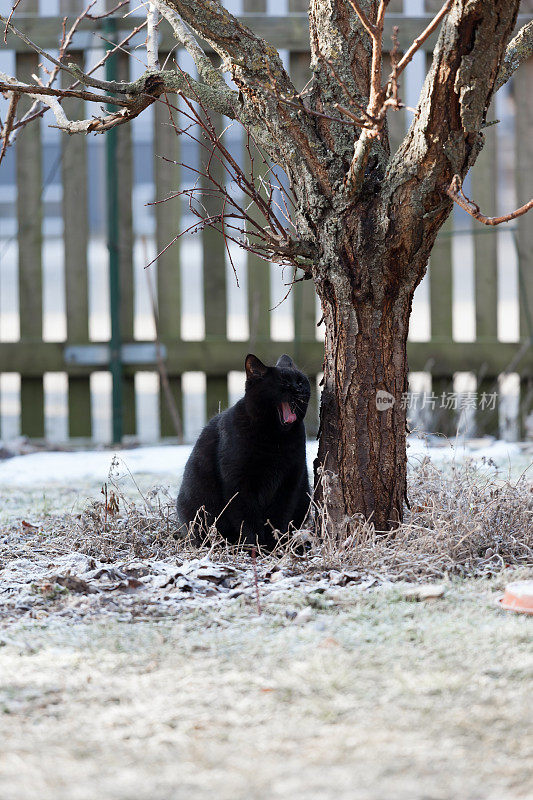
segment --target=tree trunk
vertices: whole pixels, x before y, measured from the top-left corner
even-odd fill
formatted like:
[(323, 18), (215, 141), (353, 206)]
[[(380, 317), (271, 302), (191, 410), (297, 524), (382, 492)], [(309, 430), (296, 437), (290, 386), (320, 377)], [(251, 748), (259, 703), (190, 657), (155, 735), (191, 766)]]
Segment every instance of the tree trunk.
[[(332, 528), (342, 532), (354, 516), (372, 520), (377, 530), (388, 531), (402, 521), (406, 492), (406, 429), (407, 355), (406, 350), (409, 318), (415, 285), (392, 279), (398, 268), (387, 270), (387, 259), (378, 259), (375, 253), (384, 249), (370, 236), (364, 247), (359, 246), (356, 256), (347, 254), (347, 248), (341, 244), (337, 252), (345, 254), (330, 266), (325, 279), (317, 282), (326, 327), (323, 389), (320, 422), (320, 442), (315, 471), (317, 494), (326, 504)], [(320, 478), (320, 466), (325, 466), (324, 478)]]

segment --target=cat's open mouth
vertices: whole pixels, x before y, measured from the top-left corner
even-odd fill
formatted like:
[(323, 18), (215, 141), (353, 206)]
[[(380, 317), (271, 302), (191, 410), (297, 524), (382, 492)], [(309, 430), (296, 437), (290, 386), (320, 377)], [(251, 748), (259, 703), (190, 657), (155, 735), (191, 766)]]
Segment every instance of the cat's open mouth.
[(282, 425), (290, 425), (295, 422), (297, 418), (289, 403), (284, 401), (278, 405), (278, 412)]

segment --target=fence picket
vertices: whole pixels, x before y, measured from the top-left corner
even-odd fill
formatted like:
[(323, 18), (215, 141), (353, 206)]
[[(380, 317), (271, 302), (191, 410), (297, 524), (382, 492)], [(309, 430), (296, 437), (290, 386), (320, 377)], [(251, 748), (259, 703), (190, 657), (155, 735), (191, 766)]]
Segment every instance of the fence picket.
[[(451, 342), (453, 335), (452, 302), (452, 217), (450, 216), (441, 229), (431, 254), (429, 270), (431, 342), (435, 345), (436, 350), (445, 342)], [(453, 392), (453, 374), (445, 376), (441, 375), (432, 375), (432, 392), (440, 398), (436, 404), (435, 410), (432, 416), (431, 425), (433, 429), (448, 436), (455, 434), (456, 421), (454, 412), (447, 408), (443, 396)], [(432, 363), (423, 366), (432, 372)]]
[[(498, 334), (497, 316), (498, 294), (497, 234), (495, 228), (484, 228), (478, 223), (474, 222), (474, 253), (476, 340), (488, 340), (496, 343)], [(482, 205), (487, 214), (497, 215), (497, 139), (495, 127), (489, 127), (485, 133), (485, 144), (472, 170), (472, 192), (474, 200)], [(490, 411), (478, 404), (476, 419), (476, 427), (479, 434), (498, 434), (499, 426), (499, 410), (496, 402), (494, 409)], [(486, 365), (481, 365), (477, 378), (477, 387), (478, 397), (494, 392), (497, 376), (490, 374)], [(489, 120), (495, 117), (491, 109)]]
[[(259, 351), (262, 342), (270, 339), (270, 312), (271, 304), (270, 273), (269, 264), (265, 261), (252, 253), (247, 253), (248, 314), (250, 350), (255, 350), (259, 345)], [(249, 145), (250, 153), (247, 149), (245, 140), (244, 169), (250, 171), (252, 158), (254, 173), (258, 178), (265, 173), (266, 169), (262, 163), (262, 158), (251, 141)], [(266, 0), (243, 0), (243, 13), (266, 13)], [(251, 209), (254, 219), (258, 219), (257, 214)]]
[[(533, 139), (532, 135), (533, 123), (533, 58), (529, 58), (514, 75), (514, 83), (516, 118), (516, 171), (515, 176), (518, 207), (528, 202), (532, 195), (533, 155)], [(520, 325), (520, 335), (521, 339), (530, 341), (530, 348), (533, 344), (533, 225), (530, 216), (526, 215), (517, 219), (517, 243), (519, 267)], [(520, 392), (520, 412), (521, 428), (523, 433), (526, 419), (533, 409), (533, 374), (521, 375)]]
[[(87, 257), (88, 233), (87, 164), (86, 136), (63, 136), (61, 140), (62, 162), (62, 209), (64, 228), (64, 255), (67, 339), (71, 343), (86, 345), (89, 341), (88, 290), (88, 270)], [(68, 429), (70, 437), (91, 437), (91, 410), (90, 380), (88, 376), (69, 375), (68, 380)], [(63, 100), (63, 106), (68, 117), (74, 119), (84, 116), (84, 101), (76, 100)], [(82, 52), (68, 52), (69, 61), (78, 65), (83, 69), (84, 57)], [(63, 72), (62, 85), (66, 87), (72, 83), (72, 77)], [(71, 3), (63, 1), (62, 11), (69, 11)]]
[[(131, 125), (121, 125), (116, 128), (117, 140), (118, 205), (118, 236), (120, 287), (120, 325), (122, 341), (132, 341), (134, 328), (134, 280), (133, 257), (133, 223), (132, 202), (133, 180), (132, 149), (132, 132)], [(136, 413), (134, 375), (126, 372), (123, 378), (123, 434), (128, 435), (136, 435)], [(117, 70), (118, 80), (127, 81), (129, 77), (130, 58), (126, 52), (119, 51), (117, 55)]]
[[(172, 124), (173, 119), (179, 127), (178, 115), (170, 106), (177, 106), (178, 100), (176, 95), (168, 94), (169, 106), (162, 101), (154, 105), (154, 166), (155, 200), (163, 200), (180, 189), (181, 171), (178, 165), (174, 166), (162, 158), (179, 161), (179, 138)], [(181, 340), (181, 323), (180, 244), (176, 243), (164, 252), (157, 260), (157, 289), (159, 334), (162, 341), (168, 339)], [(155, 204), (156, 236), (156, 247), (159, 254), (174, 238), (180, 230), (180, 218), (181, 198)], [(175, 427), (160, 379), (159, 394), (160, 416), (160, 436), (175, 436), (179, 433)], [(170, 389), (175, 400), (180, 419), (183, 419), (181, 375), (172, 374), (168, 376)], [(167, 54), (161, 54), (160, 58), (163, 64)]]
[[(316, 295), (313, 281), (307, 280), (296, 283), (293, 287), (294, 299), (294, 356), (297, 364), (309, 377), (311, 385), (311, 395), (306, 420), (306, 428), (309, 435), (315, 436), (318, 429), (318, 405), (319, 401), (316, 380), (316, 365), (306, 362), (301, 346), (303, 342), (316, 340)], [(289, 69), (291, 77), (297, 91), (302, 91), (311, 77), (309, 53), (291, 52), (289, 59)], [(289, 12), (307, 11), (307, 0), (289, 0)]]
[[(40, 128), (38, 123), (21, 130), (16, 141), (16, 168), (17, 188), (19, 297), (20, 315), (20, 339), (36, 343), (42, 340), (43, 323), (42, 238), (42, 153)], [(31, 375), (21, 375), (20, 393), (21, 413), (20, 433), (32, 438), (44, 438), (44, 398), (43, 375), (35, 372)], [(21, 81), (32, 83), (32, 74), (39, 72), (39, 57), (33, 54), (16, 53), (16, 73)], [(33, 100), (21, 98), (18, 108), (19, 118), (31, 107)], [(37, 4), (32, 2), (33, 10), (37, 11)]]
[[(206, 227), (202, 233), (203, 277), (205, 328), (206, 339), (226, 340), (227, 336), (226, 318), (227, 314), (227, 303), (225, 257), (225, 246), (223, 237), (214, 229)], [(228, 388), (227, 375), (221, 370), (219, 374), (206, 375), (206, 413), (208, 419), (228, 406)], [(201, 184), (206, 193), (201, 199), (209, 216), (221, 213), (222, 203), (220, 198), (211, 190), (215, 188), (210, 180), (203, 178)], [(216, 181), (220, 184), (226, 183), (226, 175), (224, 167), (216, 156), (210, 160), (210, 171)], [(210, 158), (211, 147), (209, 142), (206, 142), (207, 149), (202, 148), (200, 152), (200, 169), (205, 170)], [(211, 113), (209, 118), (218, 136), (222, 133), (223, 125), (222, 115)], [(205, 141), (200, 132), (200, 140)]]

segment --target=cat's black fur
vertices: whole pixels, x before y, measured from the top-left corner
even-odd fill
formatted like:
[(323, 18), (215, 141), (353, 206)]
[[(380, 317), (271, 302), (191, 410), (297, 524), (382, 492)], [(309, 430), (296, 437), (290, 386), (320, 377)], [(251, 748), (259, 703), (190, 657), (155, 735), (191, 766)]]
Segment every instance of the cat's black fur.
[(299, 529), (304, 521), (309, 505), (309, 482), (306, 462), (304, 418), (310, 395), (310, 385), (306, 376), (298, 370), (289, 356), (281, 355), (275, 367), (267, 367), (253, 355), (248, 355), (245, 362), (246, 376), (245, 396), (232, 407), (211, 419), (200, 435), (188, 460), (177, 502), (178, 517), (181, 525), (186, 525), (195, 519), (199, 509), (205, 509), (208, 525), (217, 519), (216, 528), (231, 543), (242, 542), (270, 549), (275, 545), (274, 528), (286, 534), (291, 525)]

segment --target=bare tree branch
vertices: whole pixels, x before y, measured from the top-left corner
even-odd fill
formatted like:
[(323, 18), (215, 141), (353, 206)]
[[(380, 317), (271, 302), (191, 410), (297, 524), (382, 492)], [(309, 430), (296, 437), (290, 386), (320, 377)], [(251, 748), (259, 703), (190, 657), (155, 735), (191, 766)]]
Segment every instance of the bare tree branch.
[[(39, 92), (40, 87), (30, 87), (20, 82), (16, 82), (4, 73), (0, 73), (0, 81), (5, 85), (14, 88), (10, 89), (16, 94), (25, 93), (48, 106), (52, 110), (57, 122), (57, 127), (69, 133), (86, 133), (95, 120), (84, 120), (72, 121), (68, 120), (64, 111), (56, 97), (48, 93), (44, 94)], [(4, 139), (4, 144), (6, 143), (6, 139)]]
[(358, 16), (364, 28), (368, 32), (372, 39), (376, 39), (377, 30), (376, 26), (370, 22), (361, 8), (359, 4), (358, 0), (349, 0), (350, 4)]
[(218, 88), (227, 89), (225, 82), (220, 74), (215, 68), (195, 38), (188, 30), (177, 12), (169, 7), (163, 0), (153, 0), (154, 5), (171, 26), (175, 36), (178, 41), (185, 49), (193, 59), (202, 80), (209, 85)]
[(183, 21), (189, 25), (195, 32), (208, 42), (224, 61), (225, 68), (231, 72), (233, 77), (241, 78), (245, 77), (252, 81), (266, 81), (269, 77), (274, 79), (279, 87), (288, 94), (295, 94), (294, 88), (276, 50), (255, 34), (251, 30), (224, 8), (218, 0), (164, 0), (165, 4), (175, 10)]
[(127, 84), (113, 82), (99, 81), (84, 74), (77, 66), (72, 64), (66, 65), (44, 50), (36, 44), (28, 37), (9, 22), (9, 20), (0, 14), (0, 21), (5, 22), (6, 28), (36, 52), (52, 63), (59, 69), (66, 71), (86, 85), (113, 92), (127, 94)]
[[(408, 133), (395, 156), (388, 165), (384, 185), (384, 191), (395, 209), (394, 227), (400, 237), (416, 217), (422, 241), (426, 228), (435, 232), (434, 218), (444, 221), (451, 209), (451, 198), (443, 197), (455, 174), (463, 178), (476, 159), (483, 143), (482, 129), (506, 47), (516, 22), (518, 3), (507, 0), (491, 0), (489, 10), (486, 0), (471, 0), (467, 3), (455, 0), (444, 18), (430, 70), (421, 93), (414, 120)], [(431, 247), (432, 241), (428, 240), (425, 245)]]
[[(62, 43), (60, 50), (59, 60), (61, 61), (63, 57), (63, 53), (68, 46), (78, 25), (83, 18), (94, 19), (99, 19), (107, 16), (115, 11), (130, 0), (121, 0), (113, 10), (100, 15), (92, 15), (87, 11), (95, 4), (95, 0), (93, 0), (74, 22)], [(91, 68), (87, 74), (90, 75), (100, 68), (119, 49), (125, 45), (141, 30), (147, 25), (145, 21), (133, 29), (118, 43), (106, 51), (102, 58)], [(17, 131), (25, 126), (41, 117), (49, 110), (49, 106), (44, 106), (37, 100), (22, 119), (17, 121), (13, 126), (13, 132)], [(48, 88), (59, 73), (59, 69), (57, 66), (53, 71), (47, 83)], [(66, 90), (70, 91), (81, 85), (81, 81), (76, 80)], [(111, 103), (110, 96), (105, 102)], [(127, 105), (127, 100), (123, 102)], [(122, 104), (115, 102), (114, 104)]]
[[(381, 132), (386, 112), (385, 91), (382, 87), (381, 81), (383, 29), (385, 12), (390, 0), (380, 0), (375, 24), (368, 28), (372, 39), (372, 55), (369, 99), (367, 109), (369, 115), (379, 120), (374, 126), (364, 129), (355, 144), (353, 156), (346, 179), (346, 184), (353, 193), (357, 193), (362, 185), (365, 170), (372, 142)], [(363, 25), (367, 26), (364, 21), (364, 15), (355, 1), (350, 0)]]
[(446, 0), (443, 6), (428, 25), (424, 31), (415, 39), (413, 43), (405, 53), (396, 66), (396, 76), (398, 76), (412, 59), (414, 55), (431, 34), (437, 27), (440, 22), (448, 12), (452, 4), (453, 0)]
[(15, 118), (17, 105), (20, 98), (20, 94), (14, 91), (12, 92), (11, 97), (5, 124), (3, 125), (2, 135), (3, 139), (2, 148), (0, 152), (0, 163), (1, 163), (5, 155), (9, 142), (10, 135)]
[(13, 92), (17, 94), (24, 94), (44, 96), (52, 96), (60, 98), (70, 98), (68, 97), (83, 99), (87, 101), (106, 103), (119, 106), (130, 107), (133, 101), (120, 98), (116, 98), (106, 95), (101, 95), (84, 90), (61, 89), (57, 89), (46, 86), (22, 84), (18, 82), (10, 76), (0, 73), (0, 92)]
[[(297, 266), (310, 274), (309, 260), (314, 256), (314, 244), (297, 237), (294, 225), (282, 211), (282, 219), (277, 215), (275, 205), (272, 201), (274, 190), (280, 192), (284, 200), (292, 201), (283, 186), (265, 175), (257, 181), (252, 174), (247, 174), (226, 147), (210, 120), (206, 109), (199, 103), (202, 114), (198, 112), (193, 104), (185, 98), (186, 111), (180, 111), (185, 117), (199, 126), (204, 138), (197, 138), (187, 129), (180, 131), (199, 144), (205, 157), (205, 165), (199, 169), (184, 163), (178, 164), (200, 178), (207, 179), (211, 187), (195, 186), (177, 192), (155, 204), (183, 196), (189, 198), (189, 210), (199, 221), (180, 233), (155, 257), (157, 258), (186, 232), (197, 232), (209, 227), (216, 229), (223, 235), (225, 241), (231, 241), (266, 260)], [(208, 213), (203, 201), (207, 194), (219, 196), (221, 203), (221, 213)], [(229, 181), (220, 179), (216, 165), (222, 166)], [(256, 208), (257, 218), (251, 215), (248, 210), (251, 205)], [(235, 187), (239, 188), (239, 194), (234, 192)]]
[(147, 65), (149, 70), (156, 70), (159, 68), (158, 61), (158, 41), (157, 18), (158, 17), (156, 4), (153, 2), (149, 2), (147, 9), (147, 36), (146, 45)]
[[(133, 96), (146, 96), (134, 104), (129, 104), (132, 113), (105, 118), (105, 123), (88, 126), (81, 125), (78, 132), (87, 131), (102, 132), (109, 129), (114, 118), (116, 124), (120, 124), (136, 116), (165, 90), (172, 92), (179, 91), (195, 101), (200, 97), (207, 107), (236, 119), (238, 106), (237, 93), (231, 90), (223, 83), (223, 88), (218, 89), (195, 80), (181, 71), (148, 71), (135, 81), (130, 83), (97, 80), (85, 73), (75, 64), (66, 65), (42, 49), (0, 15), (0, 20), (5, 22), (11, 32), (56, 66), (58, 70), (64, 70), (74, 77), (80, 83), (112, 93)], [(60, 126), (64, 127), (67, 122), (54, 103), (43, 101), (48, 106), (59, 114)], [(73, 126), (69, 124), (69, 132), (77, 132)], [(39, 94), (39, 101), (46, 95)]]
[[(149, 70), (136, 81), (130, 83), (98, 80), (86, 74), (75, 64), (66, 65), (40, 47), (4, 18), (0, 17), (12, 32), (39, 54), (86, 86), (128, 97), (137, 96), (139, 101), (125, 113), (108, 117), (87, 129), (99, 132), (134, 117), (148, 104), (148, 97), (155, 99), (164, 91), (180, 91), (190, 99), (200, 100), (204, 106), (241, 122), (250, 128), (255, 137), (268, 151), (270, 156), (286, 170), (292, 182), (317, 182), (329, 195), (333, 191), (327, 169), (327, 149), (317, 134), (314, 121), (299, 109), (293, 109), (282, 101), (283, 96), (290, 98), (297, 93), (276, 51), (230, 14), (215, 0), (195, 0), (189, 3), (178, 0), (152, 0), (158, 9), (166, 8), (166, 18), (171, 20), (175, 32), (193, 54), (203, 80), (196, 81), (181, 71), (159, 71)], [(226, 68), (230, 70), (240, 92), (232, 91), (212, 66), (186, 29), (185, 24), (205, 39), (221, 54)], [(61, 127), (68, 125), (53, 102), (48, 104), (59, 116)]]
[(12, 7), (8, 17), (6, 23), (4, 30), (4, 44), (6, 44), (7, 40), (7, 33), (9, 28), (9, 24), (21, 0), (16, 0)]
[[(349, 0), (360, 20), (371, 36), (372, 42), (372, 58), (369, 100), (366, 111), (374, 120), (374, 124), (366, 127), (354, 145), (354, 152), (346, 180), (347, 187), (356, 195), (362, 185), (369, 156), (371, 151), (372, 141), (379, 137), (384, 126), (386, 114), (389, 108), (399, 109), (402, 105), (399, 100), (397, 79), (418, 50), (450, 10), (453, 0), (446, 0), (442, 7), (422, 33), (417, 37), (399, 61), (393, 56), (393, 68), (386, 86), (382, 86), (381, 79), (384, 16), (389, 0), (380, 0), (375, 24), (370, 23), (355, 0)], [(393, 37), (393, 55), (395, 56), (397, 48), (396, 31)]]
[(218, 0), (165, 0), (196, 33), (208, 42), (223, 60), (223, 67), (228, 70), (239, 91), (240, 109), (238, 117), (245, 126), (252, 126), (253, 135), (267, 150), (270, 156), (287, 171), (290, 181), (297, 184), (305, 181), (318, 184), (327, 195), (331, 195), (333, 191), (329, 174), (325, 165), (328, 159), (328, 152), (309, 117), (286, 105), (279, 98), (293, 98), (297, 92), (285, 69), (277, 51), (226, 10)]
[[(59, 62), (63, 61), (64, 55), (71, 43), (81, 21), (85, 18), (94, 19), (98, 19), (114, 12), (124, 4), (127, 0), (122, 0), (113, 10), (101, 15), (91, 15), (90, 12), (97, 0), (92, 0), (88, 5), (76, 18), (67, 32), (66, 27), (67, 17), (63, 19), (61, 42), (59, 48)], [(16, 132), (29, 123), (42, 116), (49, 107), (42, 104), (37, 99), (35, 102), (22, 118), (12, 128), (14, 136), (10, 138), (12, 142), (16, 135)], [(46, 86), (50, 87), (54, 82), (60, 70), (57, 64), (49, 75)], [(9, 18), (10, 21), (14, 11), (19, 3), (15, 3)], [(5, 29), (4, 40), (8, 29), (7, 23)], [(72, 88), (78, 84), (76, 82)]]
[(465, 195), (462, 188), (462, 181), (460, 175), (454, 175), (451, 183), (446, 192), (449, 197), (471, 216), (478, 221), (489, 226), (495, 226), (512, 220), (523, 215), (533, 208), (533, 199), (518, 209), (506, 215), (498, 217), (486, 217), (480, 210), (479, 206)]
[(495, 85), (494, 91), (498, 91), (511, 77), (521, 64), (533, 55), (533, 21), (523, 26), (513, 39), (508, 43), (505, 53)]

